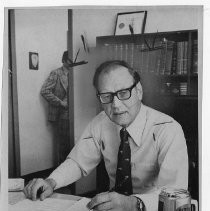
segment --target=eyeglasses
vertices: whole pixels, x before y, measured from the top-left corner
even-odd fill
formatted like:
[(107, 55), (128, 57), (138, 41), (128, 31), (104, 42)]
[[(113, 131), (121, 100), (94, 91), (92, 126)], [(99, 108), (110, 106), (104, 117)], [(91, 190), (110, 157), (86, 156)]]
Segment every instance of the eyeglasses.
[(118, 96), (116, 97), (120, 100), (126, 100), (130, 98), (131, 97), (131, 93), (132, 89), (136, 86), (137, 83), (136, 82), (130, 87), (125, 89), (119, 90), (116, 92), (98, 93), (97, 95), (100, 100), (101, 103), (104, 104), (112, 103), (114, 98), (114, 96)]

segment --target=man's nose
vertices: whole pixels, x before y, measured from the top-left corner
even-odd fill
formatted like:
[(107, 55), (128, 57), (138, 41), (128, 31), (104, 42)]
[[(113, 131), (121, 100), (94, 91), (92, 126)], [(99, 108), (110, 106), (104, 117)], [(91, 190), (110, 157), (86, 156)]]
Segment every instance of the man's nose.
[(112, 104), (113, 107), (119, 107), (121, 104), (122, 103), (121, 100), (119, 100), (117, 96), (114, 96)]

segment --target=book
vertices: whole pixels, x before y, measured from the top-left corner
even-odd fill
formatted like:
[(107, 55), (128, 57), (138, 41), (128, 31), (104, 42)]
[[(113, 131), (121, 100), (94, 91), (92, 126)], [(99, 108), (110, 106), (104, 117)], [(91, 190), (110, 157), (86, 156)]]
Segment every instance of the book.
[(97, 56), (99, 57), (101, 62), (108, 60), (108, 54), (109, 44), (105, 43), (102, 47), (101, 50), (100, 55), (101, 53), (101, 56)]
[(145, 46), (146, 45), (142, 44), (140, 46), (140, 66), (139, 64), (140, 73), (143, 73), (145, 68), (144, 67), (144, 56), (145, 58), (143, 50), (145, 50)]
[(167, 52), (167, 42), (168, 41), (164, 42), (163, 41), (162, 46), (160, 58), (160, 64), (159, 73), (160, 75), (164, 75), (165, 73), (166, 62)]
[(134, 47), (133, 62), (133, 68), (137, 71), (141, 70), (140, 69), (141, 57), (141, 51), (140, 53), (141, 49), (141, 45), (139, 44), (135, 44)]
[(184, 41), (183, 46), (183, 74), (186, 75), (187, 75), (188, 63), (188, 41)]
[(128, 63), (131, 67), (132, 69), (134, 65), (134, 43), (129, 43), (127, 49), (128, 53), (127, 54), (127, 61)]
[(171, 73), (173, 75), (175, 75), (177, 71), (177, 42), (175, 42), (173, 46), (172, 58), (172, 62)]
[(192, 56), (192, 74), (198, 74), (198, 40), (193, 40), (192, 49), (192, 53), (193, 51)]
[(111, 59), (118, 60), (120, 56), (120, 54), (119, 49), (117, 48), (119, 48), (118, 45), (119, 44), (113, 44), (113, 58)]
[(160, 67), (161, 63), (162, 49), (158, 49), (156, 52), (156, 62), (155, 66), (156, 66), (155, 70), (155, 74), (158, 75), (160, 74)]
[(115, 44), (109, 44), (108, 47), (108, 60), (111, 60), (115, 59)]
[(124, 48), (123, 50), (123, 44), (121, 44), (123, 43), (119, 44), (118, 50), (119, 50), (118, 56), (119, 60), (123, 60), (123, 52)]
[(172, 58), (174, 43), (174, 41), (168, 41), (166, 44), (166, 54), (165, 69), (164, 74), (167, 75), (171, 75), (172, 63)]
[(157, 64), (158, 54), (161, 52), (157, 49), (149, 51), (148, 52), (149, 59), (148, 72), (152, 73), (156, 73)]
[(177, 45), (177, 68), (176, 73), (177, 75), (181, 75), (183, 72), (183, 42), (178, 42)]

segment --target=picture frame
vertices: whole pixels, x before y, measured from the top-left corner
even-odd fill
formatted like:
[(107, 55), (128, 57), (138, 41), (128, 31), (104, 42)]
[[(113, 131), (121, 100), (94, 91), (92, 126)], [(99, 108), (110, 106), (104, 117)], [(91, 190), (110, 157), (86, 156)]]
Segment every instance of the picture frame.
[(136, 12), (118, 13), (117, 16), (116, 20), (115, 29), (114, 35), (119, 35), (138, 34), (144, 34), (146, 22), (147, 15), (147, 11), (136, 11)]
[(29, 52), (29, 69), (34, 70), (38, 70), (39, 68), (39, 56), (37, 52)]

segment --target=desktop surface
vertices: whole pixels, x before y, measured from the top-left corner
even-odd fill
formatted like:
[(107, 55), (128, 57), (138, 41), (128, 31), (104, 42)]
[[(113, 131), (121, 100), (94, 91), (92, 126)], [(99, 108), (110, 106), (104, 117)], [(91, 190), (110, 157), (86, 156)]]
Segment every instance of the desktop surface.
[[(13, 205), (25, 199), (26, 199), (25, 194), (21, 191), (17, 192), (9, 192), (8, 197), (8, 201), (10, 205)], [(49, 197), (52, 198), (60, 199), (69, 200), (73, 200), (77, 201), (83, 197), (73, 195), (65, 194), (58, 193), (54, 193)]]

